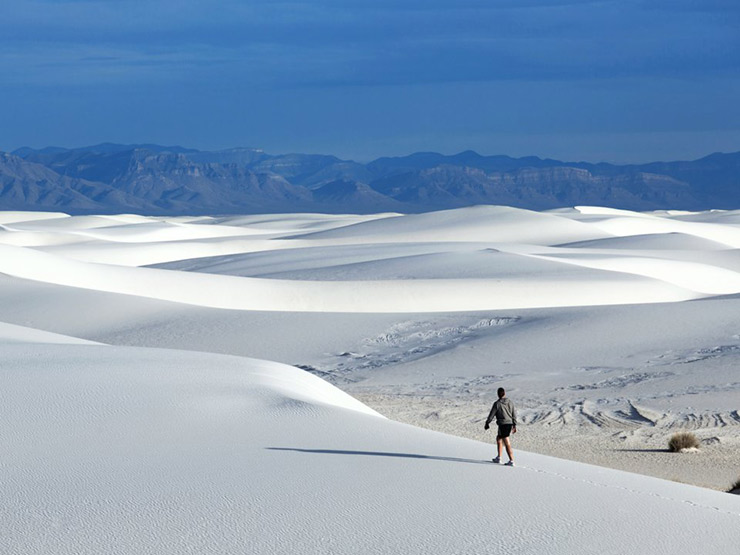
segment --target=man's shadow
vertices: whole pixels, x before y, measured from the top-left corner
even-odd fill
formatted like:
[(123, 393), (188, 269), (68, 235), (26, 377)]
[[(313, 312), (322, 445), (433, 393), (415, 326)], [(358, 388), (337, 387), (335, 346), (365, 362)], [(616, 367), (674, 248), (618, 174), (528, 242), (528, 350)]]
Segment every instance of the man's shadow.
[(313, 454), (348, 455), (359, 456), (385, 457), (415, 459), (475, 464), (492, 464), (490, 460), (469, 459), (461, 458), (436, 456), (407, 453), (343, 450), (321, 449), (311, 449), (280, 447), (267, 447), (268, 450), (281, 451), (288, 451)]

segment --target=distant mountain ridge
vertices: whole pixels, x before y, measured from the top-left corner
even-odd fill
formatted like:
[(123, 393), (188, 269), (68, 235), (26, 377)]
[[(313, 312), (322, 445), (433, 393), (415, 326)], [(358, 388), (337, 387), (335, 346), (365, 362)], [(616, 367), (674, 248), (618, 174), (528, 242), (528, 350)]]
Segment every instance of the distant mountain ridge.
[(10, 153), (0, 153), (0, 210), (61, 210), (71, 213), (100, 213), (133, 212), (147, 214), (215, 214), (271, 212), (346, 212), (363, 213), (385, 211), (420, 212), (479, 204), (500, 204), (538, 210), (585, 204), (640, 210), (667, 209), (728, 209), (740, 207), (740, 153), (716, 153), (697, 160), (629, 165), (562, 161), (535, 157), (483, 156), (471, 150), (452, 155), (422, 152), (400, 157), (383, 157), (366, 164), (340, 159), (332, 155), (302, 154), (271, 155), (259, 149), (239, 148), (210, 152), (182, 147), (147, 144), (127, 145), (107, 143), (74, 149), (51, 147), (42, 149), (22, 148)]

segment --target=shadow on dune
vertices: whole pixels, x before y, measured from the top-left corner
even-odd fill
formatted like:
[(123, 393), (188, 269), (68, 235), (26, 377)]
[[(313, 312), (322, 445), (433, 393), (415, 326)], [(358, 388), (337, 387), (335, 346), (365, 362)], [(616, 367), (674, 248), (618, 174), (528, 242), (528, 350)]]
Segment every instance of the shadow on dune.
[(364, 451), (341, 450), (319, 449), (308, 449), (280, 447), (267, 447), (268, 450), (281, 451), (289, 451), (313, 454), (348, 455), (361, 456), (370, 456), (400, 458), (431, 460), (476, 464), (492, 464), (490, 460), (469, 459), (461, 458), (423, 455), (419, 454), (386, 452)]

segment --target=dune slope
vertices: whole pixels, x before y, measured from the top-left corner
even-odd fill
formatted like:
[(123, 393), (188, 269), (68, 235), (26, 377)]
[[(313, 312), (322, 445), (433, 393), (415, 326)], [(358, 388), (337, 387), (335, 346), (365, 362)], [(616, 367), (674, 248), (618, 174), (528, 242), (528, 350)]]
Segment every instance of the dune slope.
[[(609, 464), (655, 457), (655, 475), (720, 488), (737, 478), (740, 418), (737, 414), (740, 281), (737, 213), (633, 212), (581, 207), (542, 213), (499, 207), (480, 207), (418, 215), (290, 215), (156, 218), (131, 215), (70, 217), (59, 213), (0, 213), (0, 493), (0, 552), (13, 554), (160, 553), (621, 553), (735, 553), (740, 542), (739, 498), (686, 485), (528, 453), (521, 446)], [(515, 469), (490, 464), (492, 435), (481, 424), (497, 386), (504, 384), (522, 411)], [(665, 435), (681, 428), (695, 431), (702, 441), (702, 456), (661, 459)], [(464, 439), (387, 420), (347, 393), (359, 396), (388, 416), (474, 438)], [(686, 479), (672, 462), (694, 466)], [(590, 445), (597, 445), (603, 458), (588, 457)]]
[(4, 553), (282, 553), (300, 551), (315, 553), (480, 553), (545, 552), (557, 554), (647, 552), (651, 553), (700, 552), (709, 545), (713, 553), (732, 553), (740, 539), (738, 498), (683, 485), (522, 453), (515, 469), (490, 464), (491, 446), (386, 421), (336, 389), (307, 374), (282, 365), (241, 358), (150, 349), (31, 342), (24, 344), (0, 342), (3, 361), (0, 443), (3, 543)]

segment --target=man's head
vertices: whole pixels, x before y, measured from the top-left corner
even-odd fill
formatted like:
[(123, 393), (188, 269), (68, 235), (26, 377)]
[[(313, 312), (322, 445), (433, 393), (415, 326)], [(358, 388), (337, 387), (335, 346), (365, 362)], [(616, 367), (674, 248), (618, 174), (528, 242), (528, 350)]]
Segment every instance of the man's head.
[(503, 387), (499, 387), (501, 388), (498, 388), (497, 393), (499, 398), (503, 398), (505, 395), (505, 390)]

